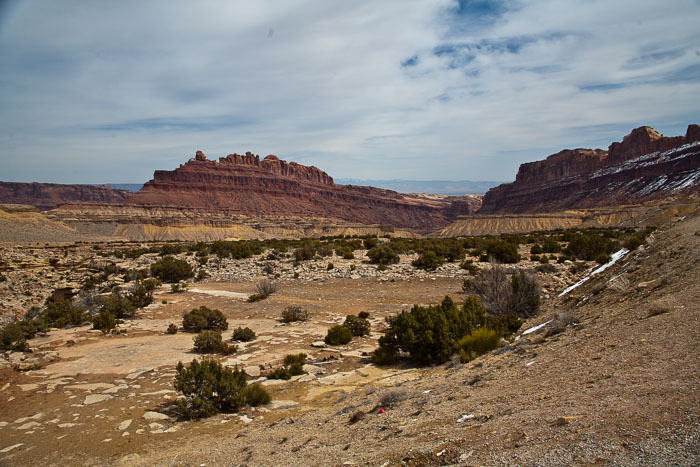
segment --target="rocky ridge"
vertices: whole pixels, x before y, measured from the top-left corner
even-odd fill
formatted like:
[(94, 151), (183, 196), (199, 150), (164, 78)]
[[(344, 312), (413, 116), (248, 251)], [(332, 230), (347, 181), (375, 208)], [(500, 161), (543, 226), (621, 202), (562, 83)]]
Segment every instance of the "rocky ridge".
[(371, 187), (334, 184), (332, 177), (319, 169), (281, 160), (271, 154), (263, 159), (249, 152), (244, 155), (232, 154), (215, 161), (210, 160), (199, 150), (194, 157), (173, 171), (156, 171), (153, 178), (138, 192), (128, 197), (123, 204), (145, 208), (193, 209), (202, 212), (213, 212), (254, 217), (278, 216), (333, 219), (364, 224), (389, 224), (397, 228), (430, 229), (446, 225), (458, 215), (474, 213), (480, 204), (480, 196), (433, 196), (409, 195)]
[(78, 185), (43, 183), (28, 183), (0, 182), (0, 204), (15, 204), (35, 206), (41, 210), (48, 210), (65, 203), (89, 202), (104, 203), (117, 203), (123, 201), (129, 193), (128, 191), (115, 189), (105, 185), (96, 186), (90, 185)]
[(587, 149), (564, 150), (541, 161), (522, 164), (514, 182), (501, 185), (492, 189), (485, 195), (479, 214), (547, 212), (638, 203), (675, 195), (697, 192), (700, 186), (700, 125), (689, 125), (685, 136), (664, 137), (651, 128), (646, 126), (635, 129), (620, 142), (612, 143), (607, 151)]

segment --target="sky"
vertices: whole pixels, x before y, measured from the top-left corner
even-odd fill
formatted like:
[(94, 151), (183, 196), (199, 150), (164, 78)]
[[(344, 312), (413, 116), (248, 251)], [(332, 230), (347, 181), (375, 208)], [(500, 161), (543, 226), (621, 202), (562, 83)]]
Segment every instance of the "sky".
[(669, 136), (684, 134), (688, 123), (700, 123), (700, 0), (505, 0), (367, 0), (140, 1), (0, 0), (0, 180), (66, 183), (142, 183), (151, 178), (154, 170), (172, 170), (202, 149), (211, 160), (233, 153), (275, 154), (282, 159), (319, 167), (336, 178), (438, 180), (513, 180), (520, 163), (541, 159), (564, 148), (606, 147), (640, 125), (648, 125)]

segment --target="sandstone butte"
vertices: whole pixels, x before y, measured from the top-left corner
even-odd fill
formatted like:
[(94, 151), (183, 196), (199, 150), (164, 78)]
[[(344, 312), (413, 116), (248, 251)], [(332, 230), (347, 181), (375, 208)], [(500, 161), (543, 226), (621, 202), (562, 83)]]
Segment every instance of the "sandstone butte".
[(514, 182), (500, 185), (487, 191), (478, 214), (512, 214), (537, 213), (640, 203), (646, 201), (696, 193), (700, 190), (700, 125), (690, 124), (685, 136), (665, 137), (648, 126), (639, 127), (623, 138), (623, 142), (613, 142), (606, 151), (599, 149), (567, 149), (549, 156), (545, 160), (521, 164)]
[(232, 154), (215, 161), (207, 159), (202, 151), (197, 151), (196, 156), (172, 171), (156, 171), (152, 180), (146, 183), (139, 192), (132, 194), (123, 201), (122, 205), (154, 209), (177, 209), (197, 212), (199, 216), (208, 212), (234, 216), (265, 217), (322, 218), (366, 224), (378, 224), (411, 229), (431, 229), (446, 225), (458, 216), (475, 212), (480, 206), (481, 197), (476, 195), (456, 196), (432, 196), (403, 194), (373, 187), (334, 184), (331, 176), (317, 168), (284, 161), (273, 155), (262, 158), (249, 152), (244, 155)]

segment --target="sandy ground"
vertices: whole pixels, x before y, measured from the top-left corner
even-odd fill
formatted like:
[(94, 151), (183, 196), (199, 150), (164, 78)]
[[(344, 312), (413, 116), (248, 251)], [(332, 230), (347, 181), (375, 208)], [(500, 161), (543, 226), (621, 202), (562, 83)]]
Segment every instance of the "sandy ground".
[[(247, 303), (243, 297), (253, 292), (253, 282), (204, 283), (181, 295), (160, 291), (154, 303), (126, 326), (126, 335), (108, 337), (84, 328), (56, 331), (31, 343), (33, 347), (57, 350), (60, 359), (39, 370), (22, 373), (0, 369), (0, 465), (318, 465), (699, 465), (699, 372), (696, 350), (700, 341), (700, 219), (697, 212), (654, 234), (649, 243), (561, 298), (549, 298), (540, 314), (526, 323), (523, 329), (549, 321), (564, 309), (576, 314), (581, 323), (549, 337), (550, 324), (519, 339), (516, 343), (467, 364), (451, 363), (434, 367), (399, 366), (376, 368), (363, 355), (375, 347), (384, 318), (416, 303), (435, 303), (448, 294), (461, 301), (461, 278), (386, 281), (339, 279), (290, 283), (263, 302)], [(164, 335), (168, 322), (178, 323), (183, 312), (201, 304), (222, 310), (230, 321), (226, 337), (239, 325), (251, 326), (259, 337), (222, 361), (247, 367), (247, 371), (273, 366), (287, 353), (303, 351), (309, 354), (309, 374), (288, 382), (267, 385), (275, 400), (267, 407), (190, 422), (179, 421), (172, 410), (174, 362), (191, 360), (191, 334)], [(372, 335), (337, 348), (313, 348), (329, 326), (358, 311), (368, 311), (372, 318)], [(311, 321), (287, 326), (278, 321), (281, 310), (292, 303), (309, 309)], [(380, 414), (374, 409), (390, 390), (397, 401)], [(350, 424), (350, 416), (360, 410), (365, 416)]]

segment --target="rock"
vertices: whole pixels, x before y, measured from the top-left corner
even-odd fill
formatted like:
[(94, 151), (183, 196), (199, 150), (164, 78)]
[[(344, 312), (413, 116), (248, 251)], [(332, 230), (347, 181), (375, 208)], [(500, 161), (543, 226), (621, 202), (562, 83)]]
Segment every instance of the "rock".
[(324, 348), (327, 346), (325, 342), (323, 341), (315, 341), (311, 343), (311, 347), (318, 348)]
[(134, 453), (130, 454), (129, 454), (122, 457), (117, 461), (115, 465), (120, 466), (127, 467), (132, 465), (141, 459), (141, 455)]
[(158, 412), (151, 411), (144, 413), (143, 417), (145, 420), (150, 421), (166, 420), (171, 418), (169, 416)]
[(557, 419), (556, 424), (558, 426), (562, 426), (568, 424), (571, 420), (575, 419), (575, 417), (569, 416), (562, 416)]
[(133, 420), (131, 419), (130, 419), (122, 421), (119, 425), (118, 428), (119, 431), (123, 431), (129, 428)]
[(0, 449), (0, 453), (6, 453), (11, 451), (24, 445), (24, 443), (19, 443), (3, 448), (4, 449)]
[(256, 378), (260, 376), (261, 375), (261, 371), (258, 365), (252, 365), (244, 367), (244, 370), (247, 375), (251, 377)]
[(105, 401), (113, 398), (113, 396), (104, 394), (91, 394), (86, 397), (83, 403), (86, 405), (88, 405), (96, 403)]
[(239, 417), (242, 422), (246, 424), (250, 423), (254, 420), (248, 417), (248, 416), (244, 414)]
[(37, 422), (33, 421), (26, 423), (16, 428), (16, 429), (21, 430), (26, 430), (41, 426), (41, 424)]

